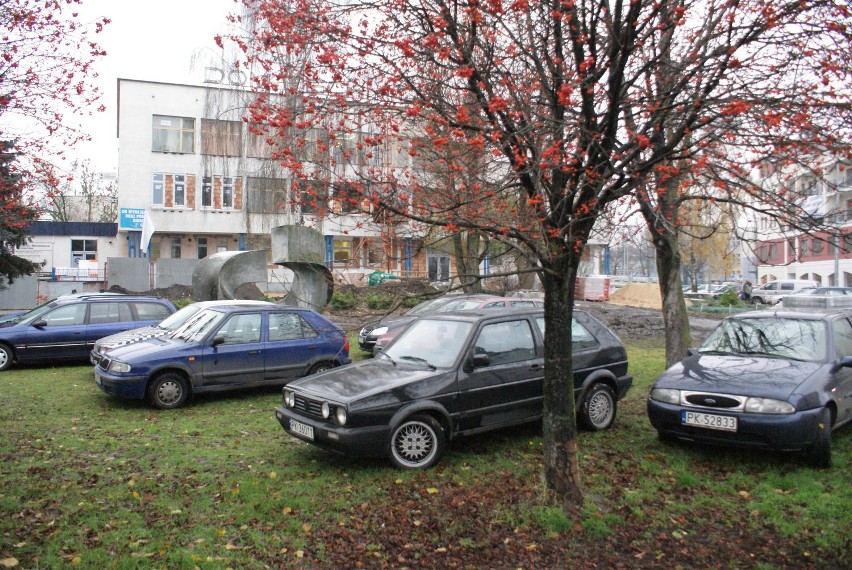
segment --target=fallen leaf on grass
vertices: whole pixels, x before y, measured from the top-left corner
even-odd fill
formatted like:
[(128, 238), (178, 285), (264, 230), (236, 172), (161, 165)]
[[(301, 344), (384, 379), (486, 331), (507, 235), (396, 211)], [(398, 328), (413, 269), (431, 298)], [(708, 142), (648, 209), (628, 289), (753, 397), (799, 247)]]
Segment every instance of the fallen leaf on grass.
[(10, 557), (11, 558), (7, 558), (0, 560), (0, 566), (4, 567), (5, 568), (13, 568), (17, 566), (18, 566), (19, 562), (17, 559)]

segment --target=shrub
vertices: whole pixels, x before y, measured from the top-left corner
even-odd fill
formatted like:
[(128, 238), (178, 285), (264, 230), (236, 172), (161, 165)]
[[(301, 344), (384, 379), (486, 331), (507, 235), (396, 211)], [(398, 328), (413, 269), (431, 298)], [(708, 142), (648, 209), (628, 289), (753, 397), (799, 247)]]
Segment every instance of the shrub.
[(740, 304), (739, 294), (736, 290), (730, 289), (722, 294), (717, 301), (719, 305), (726, 306), (736, 306)]
[(376, 294), (367, 296), (366, 300), (367, 306), (373, 310), (383, 310), (390, 309), (393, 305), (395, 300), (393, 296)]
[(329, 304), (333, 310), (348, 310), (354, 308), (359, 303), (357, 298), (352, 292), (334, 292)]

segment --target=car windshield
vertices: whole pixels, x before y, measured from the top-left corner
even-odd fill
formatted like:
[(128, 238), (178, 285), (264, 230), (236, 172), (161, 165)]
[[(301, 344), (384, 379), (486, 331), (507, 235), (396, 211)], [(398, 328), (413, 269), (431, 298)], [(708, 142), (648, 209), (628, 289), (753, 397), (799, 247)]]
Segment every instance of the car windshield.
[(219, 311), (207, 309), (199, 312), (188, 320), (184, 325), (173, 332), (171, 336), (173, 338), (185, 340), (189, 342), (199, 342), (224, 319), (225, 314)]
[(52, 300), (29, 311), (21, 314), (13, 315), (4, 319), (0, 322), (20, 323), (26, 320), (32, 320), (57, 306), (56, 300)]
[(472, 325), (468, 322), (463, 322), (427, 319), (421, 319), (413, 322), (382, 354), (394, 362), (413, 362), (440, 368), (450, 367), (455, 363), (468, 335)]
[(824, 361), (826, 357), (827, 340), (826, 325), (823, 321), (810, 319), (771, 316), (756, 318), (734, 318), (725, 320), (710, 335), (698, 350), (702, 353), (721, 353), (757, 355), (807, 361)]
[(419, 304), (405, 312), (404, 315), (409, 316), (416, 316), (425, 314), (431, 311), (436, 307), (449, 302), (448, 298), (439, 297)]
[(194, 315), (200, 311), (202, 307), (195, 304), (191, 304), (181, 309), (165, 319), (158, 324), (157, 327), (169, 331), (175, 331), (183, 325)]

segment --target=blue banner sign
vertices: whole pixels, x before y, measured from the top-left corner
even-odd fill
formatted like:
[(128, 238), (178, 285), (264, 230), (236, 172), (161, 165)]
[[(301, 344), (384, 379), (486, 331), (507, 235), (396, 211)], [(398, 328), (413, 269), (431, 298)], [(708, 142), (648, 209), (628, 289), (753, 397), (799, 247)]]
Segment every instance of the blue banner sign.
[(140, 230), (142, 229), (145, 213), (145, 209), (127, 208), (120, 208), (119, 225), (119, 230)]

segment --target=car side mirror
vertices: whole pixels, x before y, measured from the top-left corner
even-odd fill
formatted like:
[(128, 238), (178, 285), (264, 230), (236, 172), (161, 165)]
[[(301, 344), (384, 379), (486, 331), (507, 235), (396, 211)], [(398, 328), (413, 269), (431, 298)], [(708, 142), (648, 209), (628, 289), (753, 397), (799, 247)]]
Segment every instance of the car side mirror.
[(697, 349), (693, 348), (688, 348), (687, 351), (687, 356), (691, 356), (689, 357), (695, 356), (700, 354)]
[(47, 327), (47, 323), (44, 319), (40, 319), (32, 323), (32, 327), (33, 326), (37, 328), (43, 328)]
[(211, 343), (211, 346), (214, 347), (219, 345), (225, 343), (225, 337), (222, 333), (217, 333), (214, 337)]
[(487, 354), (477, 353), (473, 353), (471, 360), (471, 365), (472, 369), (488, 366), (490, 365), (490, 359)]
[(840, 368), (852, 367), (852, 356), (847, 356), (842, 358), (835, 362), (835, 363), (832, 367), (832, 373), (837, 372)]

